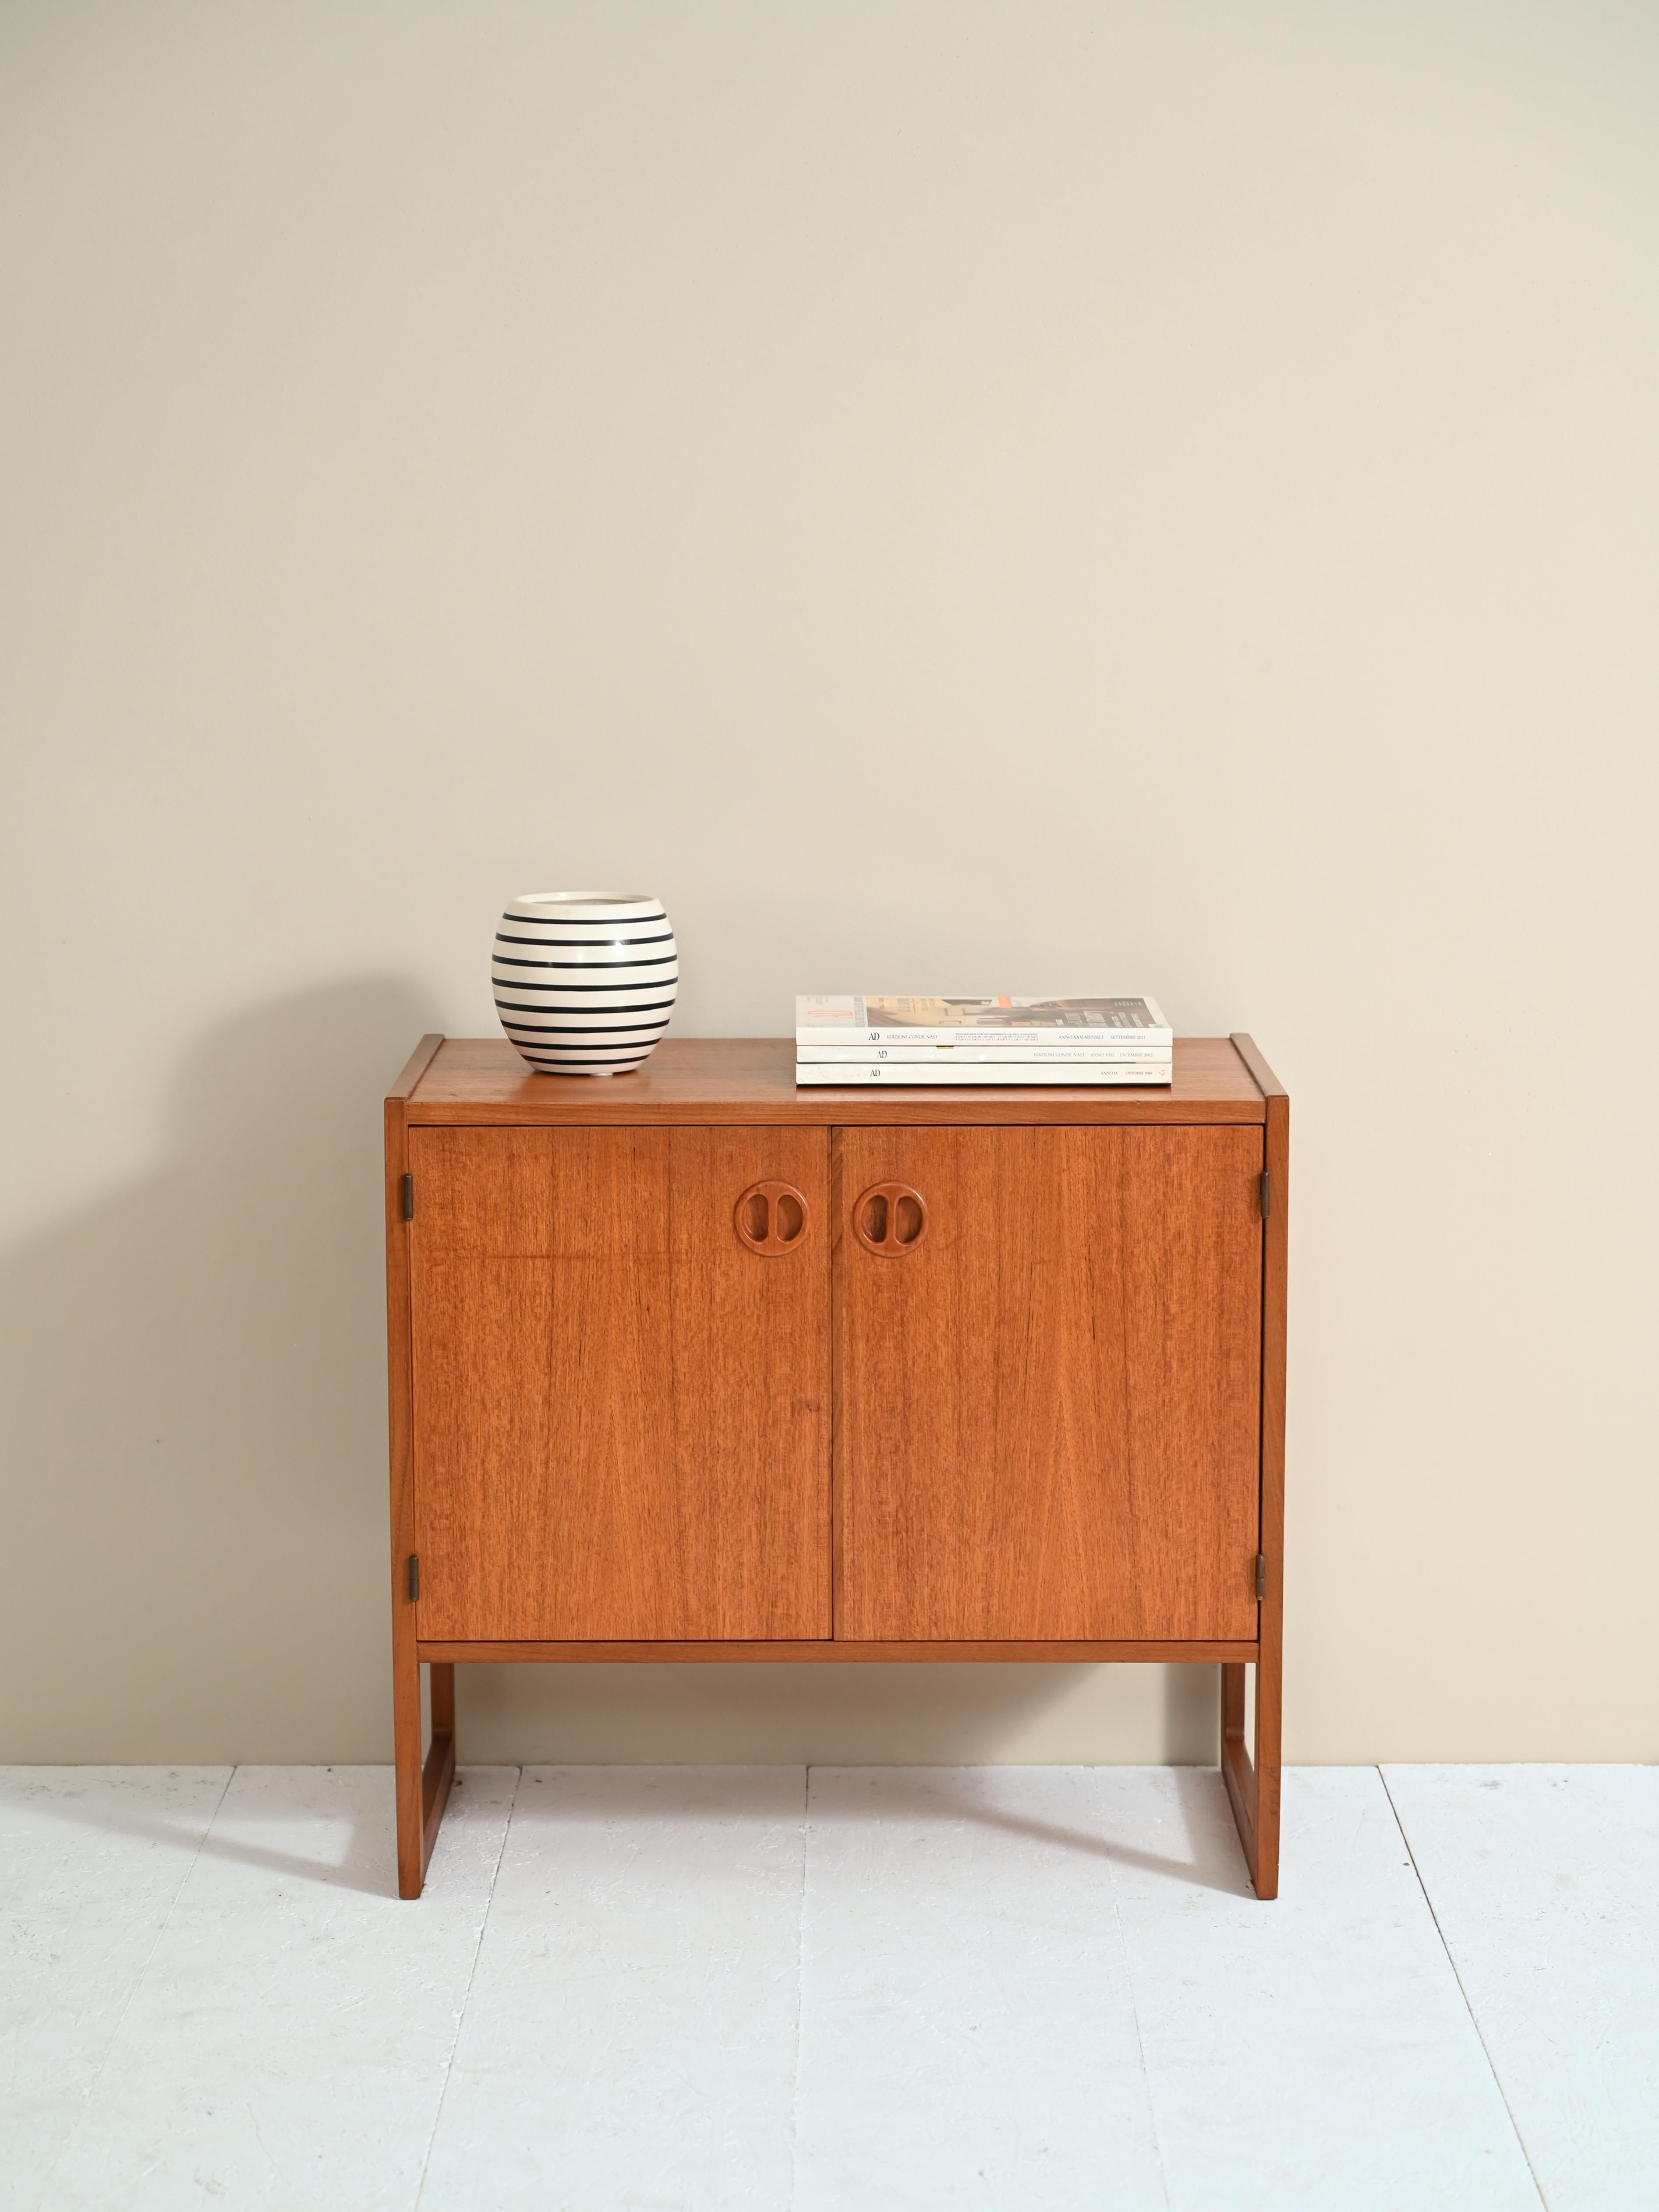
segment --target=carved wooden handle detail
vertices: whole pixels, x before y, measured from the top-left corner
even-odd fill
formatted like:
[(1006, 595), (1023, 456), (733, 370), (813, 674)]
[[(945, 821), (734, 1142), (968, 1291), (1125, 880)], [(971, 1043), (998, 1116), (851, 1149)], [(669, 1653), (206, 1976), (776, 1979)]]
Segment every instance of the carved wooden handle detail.
[(899, 1256), (915, 1249), (925, 1235), (928, 1217), (925, 1200), (915, 1188), (898, 1182), (884, 1182), (867, 1188), (858, 1199), (851, 1214), (854, 1234), (866, 1249), (878, 1256)]
[(770, 1180), (752, 1184), (738, 1198), (734, 1212), (735, 1227), (740, 1241), (750, 1250), (763, 1256), (779, 1256), (795, 1249), (805, 1238), (810, 1212), (803, 1193), (787, 1182)]

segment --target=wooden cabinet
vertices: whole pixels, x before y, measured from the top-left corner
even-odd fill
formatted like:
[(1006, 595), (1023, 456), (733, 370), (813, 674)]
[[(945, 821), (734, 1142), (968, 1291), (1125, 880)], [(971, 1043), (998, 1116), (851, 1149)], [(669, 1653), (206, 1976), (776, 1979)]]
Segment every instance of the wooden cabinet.
[[(1160, 1659), (1218, 1662), (1223, 1676), (1222, 1766), (1259, 1895), (1276, 1893), (1288, 1100), (1248, 1039), (1180, 1041), (1170, 1089), (796, 1091), (788, 1041), (667, 1041), (636, 1075), (606, 1082), (532, 1076), (505, 1042), (426, 1039), (386, 1105), (394, 1668), (401, 1890), (417, 1895), (453, 1769), (453, 1664), (520, 1659)], [(432, 1749), (422, 1760), (419, 1668), (431, 1667)], [(1244, 1667), (1256, 1668), (1255, 1756), (1244, 1746)]]

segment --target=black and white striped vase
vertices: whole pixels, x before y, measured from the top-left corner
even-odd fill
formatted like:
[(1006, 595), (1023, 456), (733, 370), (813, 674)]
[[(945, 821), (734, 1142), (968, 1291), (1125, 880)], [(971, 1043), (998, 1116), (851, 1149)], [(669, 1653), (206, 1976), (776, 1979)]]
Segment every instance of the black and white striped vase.
[(558, 1075), (611, 1075), (629, 1073), (641, 1065), (667, 1029), (678, 989), (678, 947), (661, 902), (646, 895), (554, 892), (517, 896), (503, 911), (492, 955), (492, 982), (497, 1014), (510, 1041), (532, 1069)]

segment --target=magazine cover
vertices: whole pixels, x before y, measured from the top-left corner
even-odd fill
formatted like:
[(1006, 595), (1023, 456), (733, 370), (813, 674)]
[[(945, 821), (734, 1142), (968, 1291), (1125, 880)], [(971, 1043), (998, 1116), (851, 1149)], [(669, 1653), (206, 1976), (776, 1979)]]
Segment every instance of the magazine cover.
[(814, 1041), (902, 1039), (926, 1036), (978, 1036), (988, 1042), (1013, 1032), (1081, 1040), (1091, 1035), (1138, 1036), (1148, 1042), (1169, 1041), (1170, 1030), (1156, 1004), (1146, 997), (970, 998), (858, 995), (805, 995), (797, 998), (797, 1036)]

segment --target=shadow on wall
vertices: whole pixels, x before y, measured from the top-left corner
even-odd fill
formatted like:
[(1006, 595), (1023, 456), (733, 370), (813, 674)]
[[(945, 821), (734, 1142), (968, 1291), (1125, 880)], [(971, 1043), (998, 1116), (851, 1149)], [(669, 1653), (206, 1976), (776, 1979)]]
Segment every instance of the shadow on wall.
[[(11, 1251), (0, 1264), (0, 1357), (9, 1498), (0, 1586), (5, 1675), (0, 1758), (69, 1761), (372, 1758), (386, 1754), (384, 1323), (380, 1100), (433, 1014), (418, 990), (396, 979), (367, 978), (271, 1001), (210, 1032), (185, 1055), (173, 1093), (164, 1164), (155, 1176)], [(91, 1071), (118, 1112), (119, 1076)]]
[[(154, 1176), (14, 1249), (0, 1263), (0, 1413), (8, 1491), (0, 1566), (0, 1761), (58, 1763), (349, 1763), (390, 1758), (380, 1100), (416, 1039), (438, 1022), (420, 993), (404, 981), (371, 977), (275, 1000), (210, 1032), (185, 1055), (174, 1091), (164, 1163)], [(1214, 1763), (1218, 1706), (1213, 1668), (692, 1665), (462, 1668), (460, 1753), (465, 1761), (972, 1763), (1122, 1759)]]

